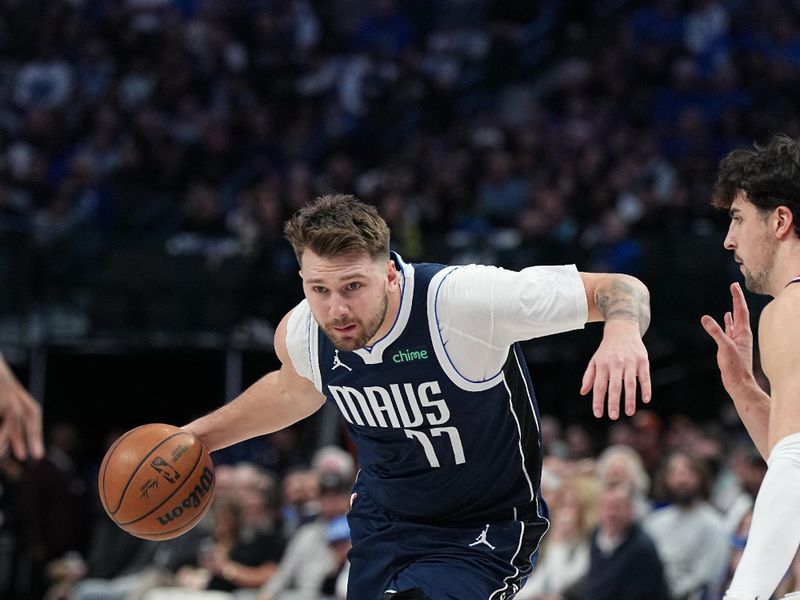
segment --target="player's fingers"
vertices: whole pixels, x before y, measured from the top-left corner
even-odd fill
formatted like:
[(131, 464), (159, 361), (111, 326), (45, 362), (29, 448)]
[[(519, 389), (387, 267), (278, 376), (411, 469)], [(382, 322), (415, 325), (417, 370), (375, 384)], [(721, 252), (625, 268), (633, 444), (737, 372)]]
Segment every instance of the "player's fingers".
[(652, 391), (650, 375), (650, 366), (648, 360), (643, 360), (639, 366), (637, 371), (637, 375), (641, 391), (641, 395), (643, 403), (649, 403), (652, 396)]
[(44, 454), (44, 446), (42, 437), (41, 414), (41, 409), (38, 403), (32, 397), (27, 396), (27, 411), (24, 418), (24, 428), (31, 456), (37, 460), (43, 458)]
[(713, 318), (705, 314), (701, 319), (701, 324), (705, 330), (719, 346), (724, 342), (725, 335), (720, 326)]
[(13, 415), (6, 414), (0, 421), (0, 457), (5, 453), (8, 446), (9, 440), (9, 434), (11, 423), (14, 417)]
[(627, 369), (624, 378), (625, 402), (625, 414), (629, 416), (634, 415), (636, 408), (636, 398), (637, 384), (636, 371), (633, 369)]
[(19, 455), (19, 449), (18, 445), (14, 443), (15, 435), (15, 428), (19, 428), (19, 416), (15, 410), (8, 410), (3, 416), (2, 422), (0, 422), (0, 455), (4, 454), (10, 446), (15, 456), (21, 460), (25, 458), (24, 445), (22, 451), (22, 456)]
[(612, 369), (609, 374), (608, 381), (608, 416), (612, 419), (618, 419), (620, 407), (619, 406), (623, 383), (623, 377), (622, 373), (615, 369)]
[(729, 311), (724, 314), (725, 334), (730, 337), (733, 335), (734, 322), (732, 313)]
[(606, 393), (608, 386), (608, 375), (606, 370), (595, 366), (595, 374), (593, 384), (593, 412), (596, 417), (602, 417), (604, 412)]
[(18, 417), (11, 423), (9, 431), (9, 439), (12, 449), (14, 455), (18, 460), (23, 461), (27, 458), (27, 452), (25, 440), (25, 436), (21, 418)]
[(27, 453), (23, 423), (27, 407), (27, 403), (33, 401), (24, 390), (17, 390), (13, 401), (10, 410), (7, 410), (3, 418), (3, 423), (6, 437), (5, 442), (10, 445), (14, 456), (21, 461), (27, 459)]
[(583, 376), (582, 380), (582, 384), (580, 390), (580, 395), (585, 395), (592, 389), (596, 371), (596, 368), (594, 360), (591, 360)]
[(742, 289), (737, 281), (730, 286), (733, 304), (733, 309), (735, 321), (740, 322), (743, 324), (749, 324), (749, 311)]

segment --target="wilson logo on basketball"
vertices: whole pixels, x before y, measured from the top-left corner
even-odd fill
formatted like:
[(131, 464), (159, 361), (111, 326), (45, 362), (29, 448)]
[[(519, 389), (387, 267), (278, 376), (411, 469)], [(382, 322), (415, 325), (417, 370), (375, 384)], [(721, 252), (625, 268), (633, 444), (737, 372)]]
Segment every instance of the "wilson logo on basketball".
[(164, 459), (160, 456), (157, 456), (151, 461), (150, 465), (153, 469), (163, 476), (168, 482), (174, 484), (180, 478), (180, 474)]
[(198, 483), (183, 501), (171, 510), (158, 517), (158, 520), (161, 525), (166, 525), (183, 514), (184, 510), (192, 508), (197, 508), (200, 504), (202, 498), (213, 488), (214, 480), (214, 472), (206, 466), (201, 476)]

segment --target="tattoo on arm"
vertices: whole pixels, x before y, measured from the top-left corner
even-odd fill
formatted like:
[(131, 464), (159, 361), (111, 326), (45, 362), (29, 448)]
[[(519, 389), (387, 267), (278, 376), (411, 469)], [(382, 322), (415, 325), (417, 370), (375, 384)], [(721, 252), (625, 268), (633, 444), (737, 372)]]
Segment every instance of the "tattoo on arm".
[(634, 321), (638, 323), (641, 335), (645, 333), (650, 323), (650, 317), (649, 294), (647, 290), (622, 280), (616, 279), (608, 288), (598, 289), (595, 293), (596, 306), (606, 321), (613, 319), (622, 319)]

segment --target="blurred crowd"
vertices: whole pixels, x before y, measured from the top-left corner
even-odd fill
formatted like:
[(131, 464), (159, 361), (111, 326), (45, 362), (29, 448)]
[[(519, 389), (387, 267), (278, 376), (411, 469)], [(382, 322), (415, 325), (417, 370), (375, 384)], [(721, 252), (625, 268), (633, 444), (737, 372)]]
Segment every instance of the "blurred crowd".
[[(228, 330), (254, 316), (273, 323), (299, 298), (295, 258), (281, 236), (281, 223), (291, 212), (322, 192), (349, 192), (377, 205), (393, 230), (393, 247), (408, 259), (489, 263), (516, 269), (535, 264), (575, 262), (583, 269), (638, 274), (652, 289), (654, 302), (653, 339), (663, 327), (672, 338), (683, 331), (681, 307), (685, 302), (711, 303), (735, 275), (718, 266), (724, 221), (709, 212), (708, 197), (717, 162), (727, 152), (779, 132), (800, 136), (800, 8), (778, 0), (680, 0), (579, 2), (498, 0), (0, 0), (0, 323), (54, 306), (79, 317), (80, 336), (169, 328)], [(239, 596), (256, 600), (343, 598), (348, 542), (345, 514), (355, 469), (349, 454), (329, 447), (290, 467), (222, 459), (217, 466), (217, 499), (205, 523), (174, 542), (146, 543), (124, 534), (98, 509), (92, 475), (75, 457), (75, 428), (53, 427), (46, 461), (24, 466), (7, 457), (0, 462), (0, 595), (13, 598), (142, 599)], [(745, 543), (750, 508), (766, 465), (730, 427), (642, 413), (600, 434), (544, 417), (545, 466), (543, 483), (553, 522), (533, 575), (518, 599), (711, 600), (718, 597)], [(800, 578), (798, 565), (786, 576), (786, 590)]]
[[(84, 600), (339, 600), (345, 599), (350, 539), (346, 516), (358, 464), (351, 453), (339, 446), (326, 446), (290, 460), (266, 461), (264, 453), (252, 452), (248, 460), (228, 461), (230, 455), (215, 453), (216, 493), (210, 513), (195, 528), (173, 540), (157, 542), (137, 539), (116, 526), (101, 508), (95, 490), (99, 457), (87, 463), (79, 452), (81, 433), (64, 422), (51, 428), (46, 459), (23, 466), (7, 456), (0, 461), (0, 594), (9, 599)], [(680, 415), (665, 419), (644, 409), (630, 419), (614, 423), (604, 436), (591, 426), (564, 423), (546, 414), (541, 421), (544, 462), (541, 490), (550, 510), (550, 530), (538, 553), (536, 569), (516, 598), (523, 600), (719, 600), (745, 546), (754, 499), (768, 467), (743, 430), (727, 432), (718, 424), (699, 425)], [(779, 588), (788, 592), (800, 584), (800, 556)], [(259, 438), (253, 447), (269, 442)]]
[(369, 2), (293, 0), (79, 0), (37, 1), (2, 0), (0, 14), (0, 232), (2, 242), (0, 314), (20, 314), (55, 305), (83, 316), (82, 335), (156, 327), (224, 329), (255, 315), (273, 322), (297, 299), (294, 286), (281, 285), (295, 276), (296, 264), (280, 233), (285, 216), (321, 192), (347, 192), (378, 205), (393, 229), (393, 244), (407, 258), (460, 262), (477, 261), (517, 268), (537, 263), (577, 261), (583, 269), (649, 274), (655, 260), (678, 271), (693, 265), (676, 262), (669, 249), (717, 232), (706, 203), (717, 161), (725, 152), (777, 132), (800, 133), (797, 105), (800, 41), (797, 6), (775, 0), (685, 0), (572, 2), (375, 0)]

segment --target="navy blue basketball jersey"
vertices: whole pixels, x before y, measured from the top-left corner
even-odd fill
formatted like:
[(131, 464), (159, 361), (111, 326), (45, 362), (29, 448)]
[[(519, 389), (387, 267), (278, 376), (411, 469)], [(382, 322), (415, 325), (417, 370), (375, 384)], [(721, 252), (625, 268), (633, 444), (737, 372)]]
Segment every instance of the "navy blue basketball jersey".
[(400, 311), (391, 332), (372, 347), (349, 352), (337, 350), (313, 320), (309, 318), (309, 351), (316, 354), (314, 378), (328, 400), (338, 407), (359, 450), (360, 480), (374, 500), (398, 516), (426, 521), (463, 520), (513, 514), (515, 508), (523, 507), (530, 516), (538, 514), (541, 461), (538, 410), (529, 374), (518, 343), (511, 346), (501, 371), (487, 381), (470, 383), (455, 378), (446, 350), (437, 338), (436, 285), (443, 279), (445, 266), (433, 264), (405, 264), (394, 256), (403, 276)]
[(359, 450), (359, 485), (377, 503), (398, 516), (421, 521), (518, 518), (541, 518), (539, 490), (541, 467), (539, 415), (528, 371), (517, 341), (584, 327), (588, 313), (585, 289), (575, 265), (531, 267), (518, 272), (477, 265), (457, 266), (406, 263), (393, 253), (401, 281), (399, 310), (390, 332), (371, 346), (350, 352), (337, 350), (318, 326), (305, 300), (294, 309), (287, 326), (287, 350), (297, 372), (311, 381), (341, 413)]

